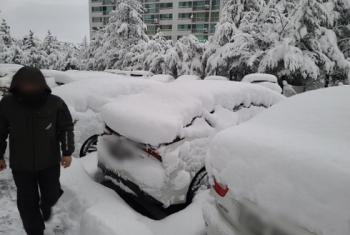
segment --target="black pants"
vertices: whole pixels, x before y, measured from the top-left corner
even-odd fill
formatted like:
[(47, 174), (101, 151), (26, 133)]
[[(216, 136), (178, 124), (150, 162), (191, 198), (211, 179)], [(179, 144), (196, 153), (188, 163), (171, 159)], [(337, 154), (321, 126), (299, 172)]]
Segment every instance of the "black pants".
[[(18, 171), (12, 170), (13, 175), (17, 190), (17, 203), (24, 228), (28, 235), (42, 235), (45, 228), (45, 225), (41, 214), (40, 209), (44, 210), (53, 207), (63, 193), (59, 180), (60, 174), (60, 165), (57, 165), (35, 172)], [(39, 188), (40, 190), (40, 196), (39, 193)]]

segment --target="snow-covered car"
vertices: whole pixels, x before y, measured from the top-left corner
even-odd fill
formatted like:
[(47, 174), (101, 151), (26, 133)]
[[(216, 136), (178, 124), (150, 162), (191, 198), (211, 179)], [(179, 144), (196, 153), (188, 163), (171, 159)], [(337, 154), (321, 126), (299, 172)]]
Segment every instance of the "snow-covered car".
[(106, 72), (117, 75), (125, 76), (130, 77), (134, 77), (149, 78), (155, 75), (151, 72), (147, 71), (126, 71), (118, 70), (108, 69), (104, 71)]
[(226, 77), (222, 76), (212, 75), (213, 76), (208, 76), (203, 79), (206, 80), (217, 80), (224, 81), (228, 81), (230, 80)]
[[(152, 86), (155, 86), (162, 83), (138, 78), (130, 79), (120, 76), (113, 75), (111, 76), (107, 76), (103, 73), (89, 72), (84, 72), (84, 74), (92, 73), (87, 77), (96, 77), (94, 78), (86, 79), (69, 83), (63, 86), (56, 87), (52, 89), (52, 93), (62, 98), (66, 102), (69, 109), (75, 122), (75, 133), (76, 151), (75, 155), (83, 156), (92, 151), (96, 151), (96, 137), (103, 132), (104, 128), (103, 122), (100, 116), (100, 113), (102, 106), (119, 98), (125, 96), (138, 93)], [(87, 141), (87, 144), (81, 149), (82, 144)], [(95, 138), (88, 138), (93, 135)]]
[(285, 98), (281, 95), (269, 89), (259, 86), (237, 82), (213, 81), (202, 81), (172, 82), (149, 88), (138, 94), (120, 98), (104, 106), (101, 115), (106, 125), (106, 134), (99, 137), (97, 145), (98, 153), (98, 165), (107, 180), (111, 180), (116, 185), (132, 195), (136, 195), (146, 201), (166, 207), (176, 204), (190, 203), (195, 193), (201, 186), (208, 187), (207, 174), (204, 167), (207, 148), (212, 138), (218, 131), (244, 122)]
[(199, 76), (195, 75), (182, 75), (178, 77), (175, 81), (190, 81), (197, 80), (201, 80), (201, 78)]
[(173, 82), (175, 80), (173, 76), (169, 75), (168, 75), (159, 74), (155, 75), (149, 78), (151, 80), (157, 81), (165, 83)]
[(252, 83), (260, 85), (271, 89), (274, 90), (279, 93), (282, 93), (282, 88), (279, 86), (277, 77), (273, 75), (269, 74), (261, 74), (257, 73), (255, 74), (251, 74), (247, 75), (243, 78), (241, 82)]
[(242, 125), (224, 130), (217, 134), (211, 143), (207, 156), (206, 166), (212, 187), (211, 192), (211, 197), (202, 207), (208, 235), (235, 235), (240, 234), (249, 235), (253, 234), (262, 235), (289, 234), (306, 235), (341, 235), (350, 234), (349, 220), (350, 216), (350, 188), (350, 153), (350, 87), (334, 87), (305, 93), (288, 99), (276, 105)]

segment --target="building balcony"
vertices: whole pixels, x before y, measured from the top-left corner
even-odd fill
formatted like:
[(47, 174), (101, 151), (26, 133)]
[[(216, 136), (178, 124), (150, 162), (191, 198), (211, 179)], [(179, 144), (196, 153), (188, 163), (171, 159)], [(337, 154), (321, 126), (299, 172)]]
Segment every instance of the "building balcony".
[(208, 29), (206, 28), (203, 28), (199, 29), (192, 29), (192, 33), (196, 34), (200, 33), (201, 34), (207, 34), (208, 33)]
[(211, 8), (211, 10), (220, 10), (220, 5), (212, 5)]
[(145, 14), (150, 13), (159, 13), (159, 8), (154, 9), (146, 8), (144, 9), (144, 13), (147, 13)]
[(194, 11), (203, 11), (210, 10), (210, 5), (206, 5), (204, 6), (193, 6), (192, 9)]
[(102, 0), (102, 5), (115, 5), (116, 4), (116, 0)]
[(194, 17), (196, 18), (192, 18), (192, 22), (209, 22), (209, 17)]
[(211, 20), (211, 22), (219, 22), (219, 17), (212, 17)]

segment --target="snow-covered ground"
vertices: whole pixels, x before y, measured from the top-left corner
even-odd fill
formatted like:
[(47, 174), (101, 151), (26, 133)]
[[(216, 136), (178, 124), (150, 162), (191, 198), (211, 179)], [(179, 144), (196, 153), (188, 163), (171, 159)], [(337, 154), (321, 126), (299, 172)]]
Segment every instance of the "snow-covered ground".
[[(95, 181), (98, 176), (96, 153), (93, 153), (82, 159), (74, 159), (70, 168), (62, 169), (61, 178), (62, 187), (65, 192), (61, 199), (54, 208), (54, 216), (46, 225), (45, 235), (142, 235), (175, 235), (179, 234), (194, 235), (204, 235), (205, 224), (202, 217), (201, 206), (203, 201), (207, 199), (209, 193), (208, 190), (200, 192), (196, 197), (193, 203), (184, 210), (170, 216), (160, 221), (152, 220), (136, 212), (126, 204), (118, 194)], [(17, 209), (16, 204), (16, 190), (10, 168), (0, 173), (0, 234), (13, 235), (25, 235)]]

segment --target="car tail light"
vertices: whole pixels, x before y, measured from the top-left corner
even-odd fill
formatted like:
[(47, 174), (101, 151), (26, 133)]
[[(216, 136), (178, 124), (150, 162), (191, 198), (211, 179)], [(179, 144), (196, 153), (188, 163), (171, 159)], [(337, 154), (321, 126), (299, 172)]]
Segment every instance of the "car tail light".
[(221, 185), (214, 179), (214, 188), (217, 193), (218, 194), (222, 197), (224, 197), (227, 193), (229, 189), (227, 186), (224, 187)]

